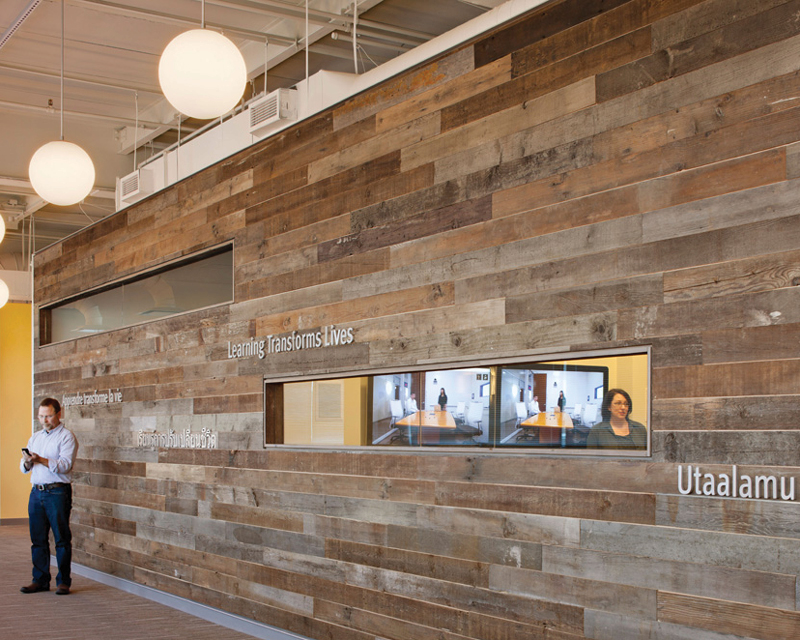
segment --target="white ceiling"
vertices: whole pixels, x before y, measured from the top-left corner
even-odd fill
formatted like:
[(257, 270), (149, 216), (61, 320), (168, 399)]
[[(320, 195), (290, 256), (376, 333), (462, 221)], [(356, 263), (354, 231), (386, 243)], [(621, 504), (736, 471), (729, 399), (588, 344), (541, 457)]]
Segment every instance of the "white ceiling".
[[(37, 250), (114, 211), (115, 178), (130, 173), (138, 163), (177, 140), (179, 117), (160, 92), (157, 76), (158, 58), (169, 41), (183, 31), (200, 26), (201, 0), (65, 0), (64, 138), (83, 147), (92, 156), (97, 174), (94, 193), (80, 205), (62, 208), (42, 202), (27, 183), (28, 163), (37, 147), (60, 136), (61, 0), (1, 0), (0, 9), (0, 210), (9, 228), (0, 248), (0, 269), (25, 270), (29, 261), (28, 248)], [(357, 63), (359, 72), (366, 71), (503, 3), (504, 0), (358, 0), (357, 40), (359, 48), (354, 62), (351, 0), (309, 0), (309, 74), (321, 69), (353, 72)], [(251, 83), (244, 97), (262, 92), (264, 65), (267, 60), (268, 90), (292, 86), (305, 77), (305, 0), (205, 0), (205, 26), (221, 30), (238, 45), (245, 58)], [(186, 120), (180, 124), (182, 136), (206, 123)], [(27, 16), (12, 33), (12, 26), (27, 12)], [(134, 138), (139, 146), (134, 160)], [(29, 242), (31, 225), (35, 242)]]

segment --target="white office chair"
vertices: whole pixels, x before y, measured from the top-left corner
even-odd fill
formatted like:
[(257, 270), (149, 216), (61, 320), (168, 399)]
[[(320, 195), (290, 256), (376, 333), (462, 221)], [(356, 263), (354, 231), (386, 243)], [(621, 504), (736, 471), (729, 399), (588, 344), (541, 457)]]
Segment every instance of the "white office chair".
[(515, 428), (518, 428), (522, 421), (528, 418), (528, 412), (526, 406), (524, 402), (515, 402), (517, 418)]
[(466, 407), (466, 402), (458, 402), (457, 405), (456, 410), (454, 413), (455, 418), (465, 419)]
[(468, 424), (476, 426), (482, 433), (481, 422), (482, 424), (483, 408), (483, 404), (479, 402), (474, 402), (469, 405), (467, 417)]
[(571, 418), (578, 423), (582, 423), (583, 404), (579, 403), (574, 406), (574, 407), (571, 413)]
[(401, 402), (400, 400), (390, 400), (391, 418), (391, 426), (395, 426), (394, 425), (397, 419), (403, 418), (405, 414), (404, 414)]
[[(395, 427), (396, 420), (403, 418), (405, 416), (402, 406), (401, 400), (390, 400), (391, 418), (391, 427)], [(410, 428), (407, 432), (404, 428), (398, 428), (398, 432), (394, 434), (390, 440), (390, 444), (398, 440), (410, 440)]]
[(585, 425), (591, 426), (597, 422), (597, 414), (598, 406), (595, 404), (588, 404), (585, 409), (583, 413), (583, 421)]

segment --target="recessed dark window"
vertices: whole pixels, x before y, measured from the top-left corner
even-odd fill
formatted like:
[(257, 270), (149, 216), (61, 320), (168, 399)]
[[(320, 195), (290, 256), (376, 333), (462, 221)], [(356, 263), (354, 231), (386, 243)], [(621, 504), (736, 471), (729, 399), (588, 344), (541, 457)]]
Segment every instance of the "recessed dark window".
[(40, 343), (44, 345), (109, 331), (233, 301), (233, 246), (227, 245), (222, 248), (183, 260), (75, 297), (40, 310)]

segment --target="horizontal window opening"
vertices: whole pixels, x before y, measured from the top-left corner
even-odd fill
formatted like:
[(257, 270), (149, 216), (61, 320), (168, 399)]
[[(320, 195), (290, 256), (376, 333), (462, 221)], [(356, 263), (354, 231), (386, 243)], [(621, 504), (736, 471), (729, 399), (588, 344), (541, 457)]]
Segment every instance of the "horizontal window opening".
[(300, 445), (400, 447), (456, 447), (555, 452), (580, 452), (647, 455), (650, 449), (650, 369), (648, 352), (624, 352), (564, 358), (482, 364), (452, 368), (432, 368), (422, 371), (399, 371), (367, 376), (277, 383), (265, 381), (265, 444)]
[(233, 246), (229, 244), (222, 247), (178, 261), (40, 309), (40, 344), (45, 345), (128, 327), (233, 301)]

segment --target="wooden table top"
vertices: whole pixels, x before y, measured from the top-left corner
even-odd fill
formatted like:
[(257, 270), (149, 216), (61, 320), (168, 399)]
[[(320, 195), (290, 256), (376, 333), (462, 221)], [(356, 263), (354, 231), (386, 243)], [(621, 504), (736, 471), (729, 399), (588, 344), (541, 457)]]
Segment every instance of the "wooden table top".
[(455, 420), (449, 411), (418, 411), (395, 422), (396, 425), (405, 426), (416, 426), (429, 427), (445, 429), (455, 429), (456, 425)]
[(545, 413), (541, 412), (531, 416), (521, 423), (522, 426), (531, 427), (558, 428), (562, 428), (569, 429), (573, 428), (573, 423), (571, 417), (566, 413)]

